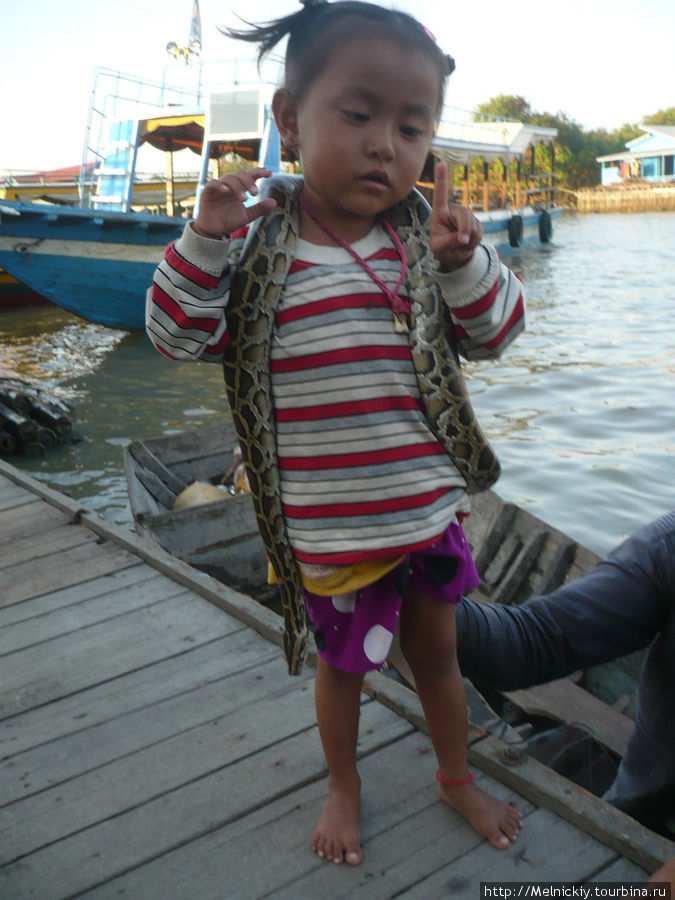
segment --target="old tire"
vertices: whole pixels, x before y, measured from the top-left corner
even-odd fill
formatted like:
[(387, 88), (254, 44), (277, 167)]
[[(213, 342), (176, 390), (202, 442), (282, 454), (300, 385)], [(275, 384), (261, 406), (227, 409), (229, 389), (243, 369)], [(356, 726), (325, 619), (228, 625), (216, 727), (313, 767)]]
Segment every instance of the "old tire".
[(508, 222), (508, 234), (510, 246), (515, 247), (519, 247), (522, 241), (523, 233), (523, 222), (520, 215), (513, 215)]
[(538, 225), (540, 241), (543, 243), (548, 243), (551, 239), (553, 232), (552, 220), (549, 213), (545, 210), (541, 213)]

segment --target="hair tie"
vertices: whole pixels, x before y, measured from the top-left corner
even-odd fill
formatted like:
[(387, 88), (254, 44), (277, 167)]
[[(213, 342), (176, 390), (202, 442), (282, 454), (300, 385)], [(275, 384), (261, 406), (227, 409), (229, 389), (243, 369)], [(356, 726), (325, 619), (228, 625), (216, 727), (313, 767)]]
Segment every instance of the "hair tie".
[(308, 9), (316, 8), (329, 5), (327, 0), (299, 0), (303, 8)]

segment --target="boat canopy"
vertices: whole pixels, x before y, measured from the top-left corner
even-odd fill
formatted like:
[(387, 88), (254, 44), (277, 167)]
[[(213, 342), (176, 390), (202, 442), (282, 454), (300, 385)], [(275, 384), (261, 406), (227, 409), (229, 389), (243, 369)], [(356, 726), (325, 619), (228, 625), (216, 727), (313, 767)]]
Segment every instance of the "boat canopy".
[(486, 163), (499, 159), (506, 164), (513, 159), (523, 159), (529, 148), (537, 143), (554, 141), (557, 135), (557, 129), (520, 123), (515, 121), (489, 121), (457, 122), (443, 120), (439, 125), (431, 147), (432, 153), (452, 165), (469, 165), (475, 158), (482, 158)]
[[(197, 155), (202, 156), (204, 141), (205, 121), (206, 117), (203, 110), (192, 114), (182, 115), (163, 115), (144, 120), (141, 125), (139, 144), (147, 144), (164, 152), (176, 152), (187, 148)], [(246, 160), (256, 160), (259, 148), (260, 138), (246, 138), (248, 139), (211, 141), (209, 148), (209, 158), (214, 159), (222, 157), (229, 152), (235, 152)]]

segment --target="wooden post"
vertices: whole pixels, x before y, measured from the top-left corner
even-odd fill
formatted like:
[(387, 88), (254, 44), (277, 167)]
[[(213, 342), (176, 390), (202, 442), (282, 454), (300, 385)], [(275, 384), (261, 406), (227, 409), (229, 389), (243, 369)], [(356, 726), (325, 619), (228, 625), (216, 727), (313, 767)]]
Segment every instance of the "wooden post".
[(489, 163), (484, 160), (483, 167), (483, 211), (489, 211)]
[(462, 200), (464, 206), (469, 206), (469, 166), (465, 164), (463, 175)]
[(550, 196), (551, 206), (555, 206), (557, 198), (556, 197), (556, 151), (555, 139), (551, 143), (551, 191)]
[(521, 203), (521, 159), (518, 159), (517, 162), (516, 176), (515, 193), (515, 207), (520, 209)]
[(500, 174), (500, 183), (499, 187), (500, 195), (500, 204), (501, 208), (506, 208), (507, 188), (507, 184), (506, 175), (507, 173), (506, 166), (501, 160), (502, 164), (502, 168)]

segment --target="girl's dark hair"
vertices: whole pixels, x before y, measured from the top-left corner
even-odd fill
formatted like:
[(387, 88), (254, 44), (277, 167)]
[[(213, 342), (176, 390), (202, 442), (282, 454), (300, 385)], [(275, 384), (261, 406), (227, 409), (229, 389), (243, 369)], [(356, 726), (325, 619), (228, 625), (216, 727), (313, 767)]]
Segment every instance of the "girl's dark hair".
[(340, 0), (331, 4), (325, 0), (301, 0), (303, 8), (297, 12), (257, 26), (251, 26), (251, 30), (225, 29), (224, 33), (230, 37), (259, 44), (258, 63), (284, 38), (288, 36), (285, 63), (285, 86), (295, 97), (300, 97), (322, 71), (334, 46), (344, 39), (348, 39), (357, 20), (370, 22), (381, 28), (383, 27), (403, 44), (416, 47), (437, 65), (440, 77), (439, 115), (442, 108), (445, 82), (455, 67), (454, 59), (442, 52), (431, 35), (418, 21), (408, 14), (357, 0)]

